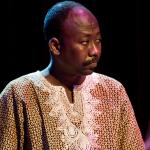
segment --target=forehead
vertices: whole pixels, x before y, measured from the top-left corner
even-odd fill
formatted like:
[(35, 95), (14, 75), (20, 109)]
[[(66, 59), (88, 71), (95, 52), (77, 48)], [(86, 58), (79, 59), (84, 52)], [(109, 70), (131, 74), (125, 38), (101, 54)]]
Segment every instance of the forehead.
[(76, 7), (72, 9), (69, 13), (67, 18), (64, 22), (63, 26), (63, 30), (65, 31), (68, 30), (66, 31), (72, 30), (70, 31), (76, 30), (76, 32), (100, 32), (99, 26), (98, 22), (96, 18), (90, 11), (85, 8), (81, 7)]

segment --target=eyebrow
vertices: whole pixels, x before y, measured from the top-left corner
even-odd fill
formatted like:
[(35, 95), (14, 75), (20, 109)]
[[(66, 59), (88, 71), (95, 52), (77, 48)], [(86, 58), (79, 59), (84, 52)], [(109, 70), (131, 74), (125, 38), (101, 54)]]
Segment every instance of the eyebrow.
[[(90, 37), (91, 35), (91, 34), (83, 32), (82, 33), (81, 32), (82, 36), (86, 37)], [(100, 32), (98, 32), (97, 31), (96, 36), (100, 36), (100, 39), (102, 37)]]

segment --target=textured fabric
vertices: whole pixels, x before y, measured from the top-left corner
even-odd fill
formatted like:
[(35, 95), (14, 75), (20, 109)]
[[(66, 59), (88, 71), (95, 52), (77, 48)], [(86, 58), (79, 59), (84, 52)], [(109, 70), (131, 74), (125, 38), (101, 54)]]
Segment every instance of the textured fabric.
[(142, 138), (131, 104), (124, 88), (121, 83), (109, 77), (95, 73), (87, 76), (84, 82), (80, 85), (74, 86), (73, 93), (74, 102), (73, 104), (69, 102), (67, 93), (68, 89), (55, 79), (51, 78), (49, 82), (43, 77), (39, 71), (23, 76), (10, 82), (2, 92), (0, 96), (0, 150), (23, 150), (21, 149), (30, 150), (84, 150), (144, 150), (144, 144)]

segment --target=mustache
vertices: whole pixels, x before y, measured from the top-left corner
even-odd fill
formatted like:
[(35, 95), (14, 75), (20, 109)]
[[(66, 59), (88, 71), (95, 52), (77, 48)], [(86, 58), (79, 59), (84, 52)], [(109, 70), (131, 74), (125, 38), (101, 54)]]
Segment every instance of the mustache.
[(87, 65), (89, 65), (93, 63), (97, 63), (97, 57), (91, 57), (91, 58), (84, 62), (85, 67)]

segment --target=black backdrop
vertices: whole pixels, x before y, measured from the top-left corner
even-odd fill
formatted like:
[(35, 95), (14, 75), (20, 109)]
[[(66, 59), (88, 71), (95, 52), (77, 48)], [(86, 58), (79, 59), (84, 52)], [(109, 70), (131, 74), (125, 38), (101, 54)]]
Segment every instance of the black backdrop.
[[(96, 71), (113, 77), (118, 80), (124, 85), (126, 89), (134, 109), (136, 116), (144, 138), (146, 133), (148, 122), (149, 115), (148, 114), (148, 103), (146, 99), (145, 92), (145, 49), (144, 40), (145, 36), (143, 26), (144, 28), (143, 10), (142, 12), (143, 4), (141, 1), (131, 0), (122, 1), (102, 0), (77, 0), (90, 9), (97, 17), (101, 27), (102, 36), (103, 40), (103, 47), (102, 56)], [(1, 54), (1, 71), (0, 90), (2, 90), (6, 85), (11, 80), (27, 73), (42, 69), (48, 64), (49, 60), (49, 53), (44, 44), (44, 40), (42, 31), (43, 19), (46, 12), (49, 7), (59, 0), (28, 0), (24, 1), (16, 0), (8, 0), (8, 10), (7, 19), (5, 23), (7, 27), (7, 31), (6, 46)]]

